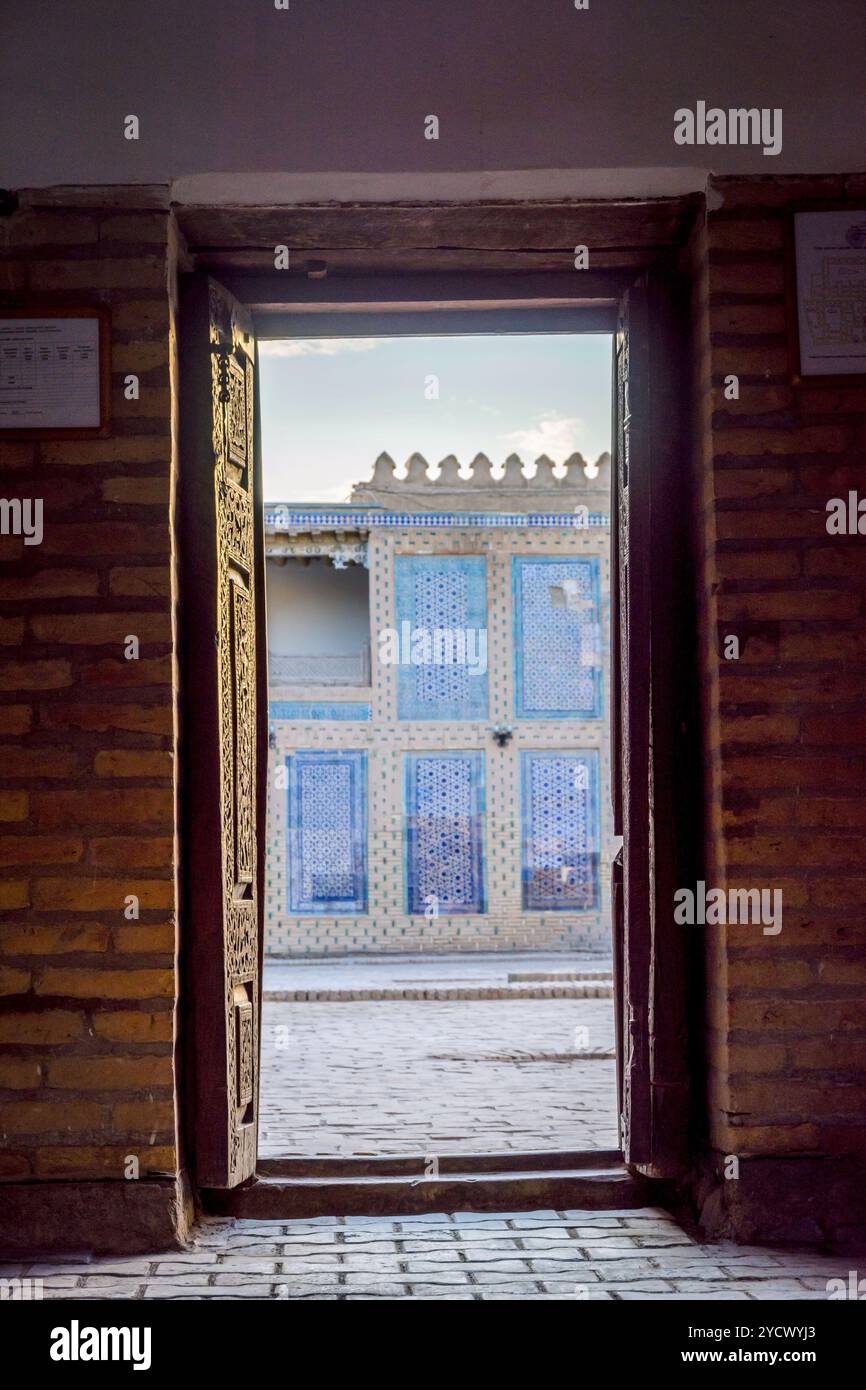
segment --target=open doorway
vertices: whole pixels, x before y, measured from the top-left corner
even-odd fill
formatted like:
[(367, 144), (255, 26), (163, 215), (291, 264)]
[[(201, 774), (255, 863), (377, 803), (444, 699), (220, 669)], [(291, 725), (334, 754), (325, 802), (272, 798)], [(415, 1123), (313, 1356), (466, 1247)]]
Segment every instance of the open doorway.
[(329, 338), (276, 338), (259, 342), (269, 655), (269, 751), (260, 1153), (265, 1159), (361, 1158), (617, 1150), (618, 1132), (611, 948), (611, 864), (618, 850), (610, 807), (610, 333), (533, 332), (529, 314), (524, 331)]
[[(472, 277), (473, 299), (460, 277), (399, 277), (384, 284), (343, 278), (314, 303), (305, 281), (283, 287), (267, 277), (191, 275), (182, 296), (182, 473), (178, 508), (184, 672), (184, 870), (190, 1060), (188, 1138), (197, 1184), (237, 1213), (368, 1209), (346, 1181), (324, 1189), (306, 1157), (261, 1158), (272, 1137), (260, 1105), (260, 1040), (273, 1044), (295, 1096), (292, 1025), (260, 1019), (268, 894), (294, 892), (300, 924), (314, 933), (349, 929), (368, 969), (377, 932), (388, 937), (387, 964), (407, 964), (413, 951), (438, 967), (448, 949), (459, 949), (461, 970), (468, 933), (487, 917), (500, 965), (530, 919), (549, 926), (579, 915), (585, 927), (602, 900), (604, 846), (609, 850), (619, 1134), (622, 1151), (578, 1187), (589, 1204), (642, 1200), (637, 1177), (675, 1177), (682, 1172), (690, 1126), (684, 942), (668, 921), (674, 886), (694, 878), (694, 733), (694, 621), (672, 602), (692, 574), (686, 519), (681, 295), (676, 271), (668, 264), (645, 270), (625, 288), (616, 273), (579, 281), (589, 298), (577, 301), (554, 276)], [(606, 334), (605, 357), (614, 331), (614, 460), (609, 511), (606, 453), (568, 456), (564, 473), (546, 451), (524, 469), (512, 450), (500, 466), (479, 448), (468, 469), (451, 449), (431, 470), (414, 443), (404, 469), (383, 453), (351, 488), (350, 499), (263, 502), (258, 340), (291, 343), (381, 336), (402, 346), (419, 337), (528, 341), (530, 334)], [(280, 556), (369, 569), (370, 665), (337, 700), (334, 681), (282, 692), (306, 739), (279, 752), (280, 729), (268, 725), (265, 520)], [(413, 1137), (410, 1157), (338, 1158), (343, 1177), (375, 1163), (402, 1164), (408, 1186), (379, 1193), (388, 1210), (461, 1208), (474, 1173), (500, 1167), (524, 1173), (519, 1183), (472, 1199), (568, 1205), (592, 1151), (553, 1152), (531, 1172), (532, 1152), (470, 1162), (454, 1152), (460, 1117), (421, 1155)], [(592, 841), (572, 799), (604, 807), (599, 699), (610, 695), (612, 835)], [(565, 667), (579, 693), (553, 706), (544, 680), (564, 667), (524, 660), (539, 630), (553, 631), (573, 655)], [(603, 566), (589, 548), (610, 525), (611, 659), (607, 683)], [(284, 779), (269, 800), (283, 815), (284, 864), (267, 866), (269, 777)], [(569, 474), (597, 496), (556, 511), (550, 503), (569, 494)], [(462, 1175), (458, 1190), (415, 1180), (438, 1169), (440, 1151), (445, 1171)], [(597, 735), (562, 743), (575, 712)], [(300, 1187), (245, 1186), (293, 1170)], [(579, 536), (581, 573), (561, 572)], [(331, 1150), (355, 1152), (358, 1138), (337, 1133)], [(339, 392), (320, 403), (319, 423), (332, 417)], [(375, 748), (368, 737), (382, 718), (391, 723)], [(521, 538), (503, 556), (500, 543), (515, 527)], [(314, 1119), (317, 1147), (330, 1116)], [(388, 1115), (391, 1131), (402, 1123), (399, 1103)], [(322, 842), (337, 846), (323, 865), (318, 858)], [(369, 1053), (361, 1076), (380, 1065)], [(559, 1113), (576, 1108), (569, 1090)], [(597, 982), (578, 978), (584, 996)], [(545, 511), (530, 498), (543, 489)], [(563, 531), (553, 556), (544, 550)]]

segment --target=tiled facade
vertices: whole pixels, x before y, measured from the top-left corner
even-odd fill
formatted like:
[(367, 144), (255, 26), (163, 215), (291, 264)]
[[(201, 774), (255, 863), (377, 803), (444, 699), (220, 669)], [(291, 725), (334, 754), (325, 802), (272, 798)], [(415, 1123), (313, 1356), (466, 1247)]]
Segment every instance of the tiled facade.
[[(316, 547), (315, 535), (363, 533), (370, 576), (371, 686), (271, 684), (271, 765), (268, 838), (266, 948), (273, 955), (455, 950), (609, 949), (610, 771), (606, 701), (609, 606), (609, 535), (605, 476), (592, 487), (592, 513), (576, 505), (586, 497), (577, 484), (567, 489), (539, 484), (537, 510), (481, 512), (475, 487), (467, 510), (441, 509), (396, 511), (385, 495), (380, 510), (350, 508), (314, 515), (307, 509), (268, 508), (268, 537), (295, 538), (300, 552)], [(439, 663), (421, 651), (416, 665), (408, 659), (411, 635), (420, 629), (469, 633), (471, 641)], [(306, 803), (298, 794), (298, 767), (320, 767), (321, 790)], [(402, 665), (381, 660), (385, 630), (402, 639)], [(362, 808), (348, 770), (364, 766), (367, 796)], [(486, 671), (472, 648), (479, 629), (486, 630)], [(322, 874), (321, 896), (314, 904), (308, 892), (315, 873)], [(493, 736), (496, 728), (512, 731), (504, 746)], [(320, 853), (319, 868), (310, 869), (309, 854)]]

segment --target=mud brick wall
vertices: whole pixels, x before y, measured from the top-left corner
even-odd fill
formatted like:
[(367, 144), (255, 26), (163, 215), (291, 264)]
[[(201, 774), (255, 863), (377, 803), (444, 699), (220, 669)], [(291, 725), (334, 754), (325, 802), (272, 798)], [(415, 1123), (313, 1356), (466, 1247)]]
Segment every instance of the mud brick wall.
[[(165, 208), (57, 208), (23, 200), (17, 213), (0, 221), (0, 291), (6, 308), (26, 300), (52, 305), (106, 304), (111, 312), (111, 425), (108, 439), (2, 443), (2, 495), (44, 499), (44, 540), (27, 546), (19, 536), (0, 537), (0, 989), (4, 998), (0, 1024), (0, 1176), (5, 1179), (114, 1179), (132, 1189), (136, 1159), (140, 1178), (177, 1172), (175, 1081), (176, 826), (172, 515), (175, 451), (174, 235)], [(126, 400), (123, 381), (130, 372), (139, 376), (139, 399)], [(139, 660), (125, 659), (125, 640), (133, 634), (139, 641)], [(137, 920), (126, 911), (130, 894), (140, 899)]]
[[(31, 200), (0, 222), (0, 302), (105, 303), (111, 307), (112, 426), (107, 440), (0, 444), (0, 495), (43, 498), (45, 534), (40, 546), (0, 536), (0, 1171), (5, 1234), (19, 1226), (30, 1245), (86, 1247), (100, 1221), (104, 1246), (155, 1248), (178, 1229), (176, 1021), (176, 734), (172, 494), (176, 467), (174, 281), (177, 254), (169, 211), (128, 190), (141, 206), (59, 207)], [(701, 575), (707, 883), (784, 889), (783, 931), (772, 938), (754, 927), (700, 928), (706, 940), (706, 1082), (694, 1069), (707, 1153), (695, 1190), (706, 1229), (743, 1238), (843, 1238), (866, 1226), (863, 1152), (866, 1135), (866, 777), (864, 537), (827, 536), (825, 502), (865, 485), (866, 387), (792, 386), (787, 371), (783, 236), (791, 200), (842, 198), (866, 204), (866, 178), (718, 180), (688, 252), (694, 297), (695, 452)], [(723, 638), (740, 638), (739, 660), (723, 660)], [(739, 375), (739, 400), (723, 399), (727, 374)], [(140, 400), (125, 400), (124, 377), (140, 378)], [(124, 639), (139, 637), (139, 661), (124, 660)], [(137, 921), (123, 915), (130, 893), (141, 899)], [(728, 1156), (739, 1159), (739, 1178), (723, 1178)], [(139, 1180), (127, 1180), (130, 1157), (139, 1161)]]
[[(848, 198), (853, 205), (866, 206), (866, 179), (721, 179), (710, 187), (709, 211), (690, 248), (693, 275), (700, 531), (703, 544), (704, 716), (708, 886), (782, 888), (782, 933), (766, 937), (759, 926), (706, 927), (706, 957), (709, 1175), (702, 1189), (705, 1222), (711, 1230), (787, 1239), (854, 1236), (866, 1223), (862, 1164), (866, 1137), (866, 723), (862, 706), (866, 678), (866, 538), (827, 535), (825, 503), (854, 489), (866, 495), (866, 386), (792, 385), (787, 361), (784, 239), (790, 202)], [(739, 400), (724, 400), (724, 379), (731, 372), (739, 377)], [(723, 1178), (725, 1155), (740, 1157), (740, 1178)], [(724, 638), (739, 637), (739, 660), (724, 659)]]

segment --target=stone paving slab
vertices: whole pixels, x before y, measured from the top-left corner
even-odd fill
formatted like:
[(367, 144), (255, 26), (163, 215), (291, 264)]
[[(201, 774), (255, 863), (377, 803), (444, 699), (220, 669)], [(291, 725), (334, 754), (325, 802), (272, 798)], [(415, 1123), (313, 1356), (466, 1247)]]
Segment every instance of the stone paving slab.
[[(322, 1218), (317, 1222), (207, 1219), (190, 1250), (119, 1259), (114, 1257), (0, 1264), (0, 1277), (42, 1277), (44, 1299), (197, 1300), (229, 1299), (342, 1301), (407, 1299), (616, 1301), (651, 1300), (751, 1301), (827, 1299), (827, 1280), (847, 1276), (853, 1257), (826, 1257), (808, 1252), (699, 1243), (661, 1210), (649, 1208), (636, 1213), (571, 1211), (516, 1214), (443, 1213), (408, 1218)], [(619, 1259), (612, 1260), (586, 1240), (586, 1231), (616, 1232)], [(554, 1233), (555, 1258), (534, 1249), (533, 1241), (539, 1229)]]
[(603, 999), (498, 1000), (434, 1002), (264, 1003), (262, 1055), (262, 1120), (259, 1151), (262, 1156), (434, 1155), (485, 1152), (617, 1149), (612, 1001)]

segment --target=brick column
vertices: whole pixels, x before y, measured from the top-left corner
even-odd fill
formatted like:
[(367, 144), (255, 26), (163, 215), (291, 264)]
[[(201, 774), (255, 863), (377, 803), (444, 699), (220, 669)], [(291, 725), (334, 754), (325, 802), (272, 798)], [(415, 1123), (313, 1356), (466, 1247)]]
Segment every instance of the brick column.
[[(30, 547), (13, 535), (0, 538), (0, 640), (6, 648), (0, 670), (0, 910), (0, 986), (5, 997), (0, 1027), (1, 1176), (5, 1181), (0, 1237), (8, 1246), (20, 1235), (30, 1246), (123, 1249), (167, 1244), (183, 1229), (175, 1066), (176, 945), (176, 716), (172, 502), (175, 478), (175, 236), (166, 206), (111, 208), (41, 206), (23, 197), (20, 210), (0, 223), (0, 282), (12, 306), (20, 299), (54, 305), (107, 304), (111, 314), (111, 430), (108, 439), (2, 443), (3, 495), (44, 499), (44, 541)], [(127, 659), (130, 637), (138, 638), (138, 659)], [(138, 398), (130, 399), (129, 373), (138, 377)]]
[[(701, 534), (703, 547), (704, 697), (708, 886), (782, 889), (784, 926), (777, 936), (748, 925), (696, 928), (706, 932), (709, 1175), (701, 1188), (705, 1225), (743, 1239), (846, 1239), (866, 1230), (862, 1158), (866, 1140), (866, 1017), (862, 1003), (866, 973), (866, 721), (864, 717), (866, 539), (828, 536), (825, 502), (863, 484), (866, 434), (866, 387), (791, 384), (787, 359), (784, 241), (788, 204), (805, 199), (864, 199), (863, 179), (720, 179), (711, 190), (711, 211), (690, 247), (693, 274)], [(725, 399), (725, 382), (732, 373), (739, 379), (739, 399)], [(739, 638), (740, 659), (725, 659), (725, 638)], [(726, 1156), (739, 1158), (739, 1178), (725, 1178)]]

